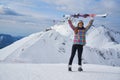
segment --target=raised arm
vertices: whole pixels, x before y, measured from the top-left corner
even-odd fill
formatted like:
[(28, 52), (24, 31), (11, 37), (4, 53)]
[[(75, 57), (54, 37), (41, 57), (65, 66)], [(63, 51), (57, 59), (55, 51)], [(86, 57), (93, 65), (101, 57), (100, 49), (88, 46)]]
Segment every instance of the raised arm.
[(85, 32), (86, 31), (92, 26), (94, 19), (91, 19), (88, 24), (85, 28)]
[(71, 28), (74, 30), (75, 28), (73, 25), (71, 20), (68, 20), (68, 22)]

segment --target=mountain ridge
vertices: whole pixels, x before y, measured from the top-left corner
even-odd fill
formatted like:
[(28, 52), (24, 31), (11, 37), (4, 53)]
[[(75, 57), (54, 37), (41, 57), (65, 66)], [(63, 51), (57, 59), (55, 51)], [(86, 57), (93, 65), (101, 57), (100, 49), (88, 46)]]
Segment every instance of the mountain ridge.
[(1, 49), (11, 44), (16, 41), (21, 39), (23, 37), (19, 36), (14, 36), (7, 34), (0, 34), (0, 49)]
[[(61, 25), (58, 25), (52, 26), (50, 30), (35, 33), (29, 36), (24, 38), (25, 39), (20, 40), (15, 43), (11, 45), (5, 49), (0, 50), (0, 54), (2, 54), (3, 55), (2, 52), (6, 53), (6, 55), (4, 54), (4, 59), (1, 55), (0, 58), (2, 62), (13, 62), (32, 63), (67, 63), (69, 59), (71, 51), (71, 47), (73, 42), (73, 33), (72, 29), (70, 29), (69, 25), (65, 24)], [(91, 28), (87, 33), (87, 43), (85, 47), (84, 45), (83, 58), (83, 63), (101, 64), (108, 65), (116, 66), (120, 66), (120, 61), (119, 63), (120, 57), (120, 52), (119, 54), (120, 48), (119, 50), (120, 44), (115, 42), (115, 40), (118, 41), (118, 43), (120, 39), (116, 38), (113, 36), (112, 37), (116, 39), (114, 40), (111, 40), (108, 34), (106, 34), (107, 30), (102, 27), (91, 27)], [(10, 47), (13, 51), (10, 52), (9, 49)], [(17, 44), (18, 46), (19, 47), (15, 48)], [(112, 33), (112, 35), (115, 35), (115, 34)], [(109, 30), (107, 31), (111, 33)], [(6, 52), (7, 51), (9, 52)]]

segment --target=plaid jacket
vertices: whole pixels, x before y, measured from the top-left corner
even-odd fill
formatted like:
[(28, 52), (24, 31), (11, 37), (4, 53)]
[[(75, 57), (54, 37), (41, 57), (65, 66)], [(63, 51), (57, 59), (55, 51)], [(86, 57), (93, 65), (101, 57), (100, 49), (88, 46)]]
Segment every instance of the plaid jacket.
[[(76, 34), (74, 34), (74, 39), (73, 44), (77, 44), (84, 45), (86, 44), (86, 39), (85, 35), (86, 37), (86, 33), (91, 26), (94, 20), (93, 19), (89, 21), (89, 24), (84, 28), (86, 29), (78, 30), (78, 33)], [(70, 26), (74, 31), (75, 29), (75, 28), (72, 23), (71, 20), (68, 20), (68, 22)]]

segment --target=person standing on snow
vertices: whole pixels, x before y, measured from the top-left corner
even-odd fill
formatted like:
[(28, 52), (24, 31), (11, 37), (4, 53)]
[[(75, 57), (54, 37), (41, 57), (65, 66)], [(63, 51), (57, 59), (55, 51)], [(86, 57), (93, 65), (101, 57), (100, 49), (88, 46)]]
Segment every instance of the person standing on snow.
[(68, 71), (72, 71), (72, 63), (77, 49), (78, 51), (78, 62), (79, 68), (78, 66), (78, 71), (83, 71), (82, 66), (81, 62), (82, 64), (82, 58), (81, 60), (83, 49), (83, 47), (86, 43), (86, 38), (85, 40), (86, 33), (92, 24), (94, 20), (94, 15), (90, 18), (92, 18), (89, 22), (89, 24), (85, 27), (84, 28), (84, 24), (82, 20), (79, 21), (77, 27), (74, 27), (70, 19), (68, 19), (68, 22), (70, 26), (74, 32), (74, 39), (72, 47), (71, 56), (69, 60), (68, 69)]

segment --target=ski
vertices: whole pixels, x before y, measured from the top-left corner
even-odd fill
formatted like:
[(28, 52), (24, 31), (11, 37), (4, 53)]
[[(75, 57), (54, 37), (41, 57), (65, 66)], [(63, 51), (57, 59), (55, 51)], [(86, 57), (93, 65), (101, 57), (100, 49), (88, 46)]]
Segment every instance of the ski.
[(96, 14), (97, 17), (101, 17), (105, 18), (109, 15), (106, 13), (104, 14)]
[(68, 17), (77, 18), (83, 17), (84, 18), (93, 17), (94, 16), (95, 17), (99, 17), (106, 18), (108, 14), (107, 13), (103, 14), (83, 14), (77, 13), (79, 14), (67, 15), (63, 15), (64, 18), (70, 18)]

